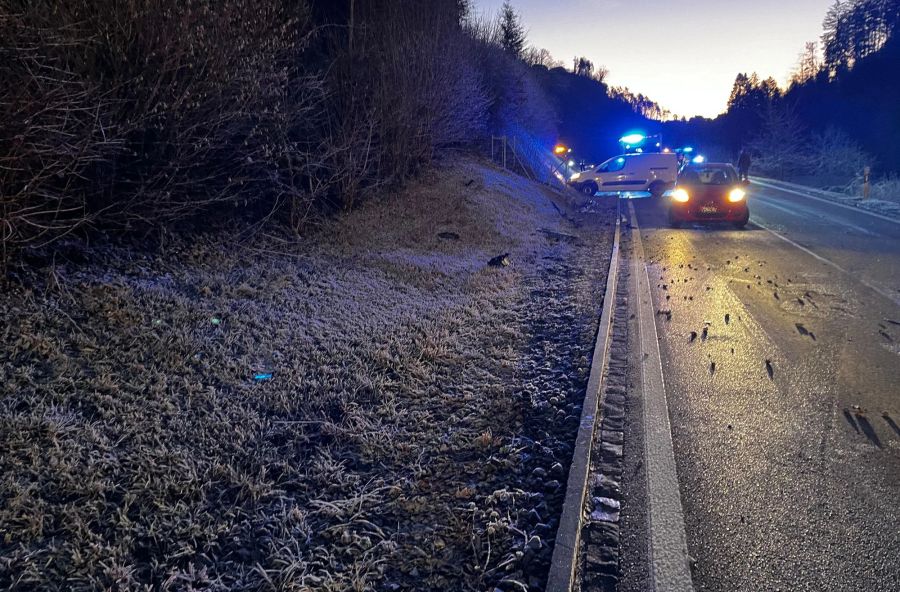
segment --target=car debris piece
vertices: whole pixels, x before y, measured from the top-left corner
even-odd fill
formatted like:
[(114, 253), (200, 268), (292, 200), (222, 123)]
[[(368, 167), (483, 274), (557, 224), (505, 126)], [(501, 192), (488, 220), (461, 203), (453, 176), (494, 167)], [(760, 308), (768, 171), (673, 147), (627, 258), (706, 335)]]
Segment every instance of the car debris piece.
[(488, 265), (495, 267), (506, 267), (510, 265), (509, 253), (505, 253), (497, 256), (488, 261)]

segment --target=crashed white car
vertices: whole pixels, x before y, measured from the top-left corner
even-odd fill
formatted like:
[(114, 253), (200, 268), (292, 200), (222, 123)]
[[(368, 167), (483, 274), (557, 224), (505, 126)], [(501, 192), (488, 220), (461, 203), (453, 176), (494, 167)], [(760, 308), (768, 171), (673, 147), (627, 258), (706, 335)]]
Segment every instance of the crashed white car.
[(569, 185), (586, 195), (594, 195), (599, 192), (605, 193), (638, 192), (649, 192), (655, 197), (659, 197), (674, 187), (679, 168), (678, 157), (673, 153), (638, 153), (616, 156), (593, 168), (574, 175), (569, 179)]

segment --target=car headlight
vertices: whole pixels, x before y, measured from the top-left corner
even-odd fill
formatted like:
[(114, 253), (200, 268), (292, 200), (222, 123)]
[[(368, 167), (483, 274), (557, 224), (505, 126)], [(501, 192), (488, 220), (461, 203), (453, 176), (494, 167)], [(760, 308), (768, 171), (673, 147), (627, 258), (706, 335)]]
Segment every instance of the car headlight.
[(672, 194), (672, 199), (676, 201), (681, 203), (685, 203), (689, 201), (690, 197), (687, 191), (683, 187), (675, 190)]
[(743, 189), (735, 188), (729, 194), (728, 198), (730, 202), (734, 203), (739, 202), (745, 199), (747, 193)]
[(570, 177), (570, 181), (574, 181), (581, 177), (581, 173), (577, 172), (576, 172)]

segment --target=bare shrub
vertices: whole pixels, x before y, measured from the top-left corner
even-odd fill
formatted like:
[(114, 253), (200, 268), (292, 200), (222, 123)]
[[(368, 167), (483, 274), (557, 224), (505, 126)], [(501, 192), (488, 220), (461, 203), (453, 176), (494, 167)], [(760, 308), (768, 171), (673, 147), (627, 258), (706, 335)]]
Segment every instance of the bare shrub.
[(483, 78), (483, 83), (489, 104), (489, 125), (491, 133), (509, 135), (517, 130), (527, 130), (530, 135), (543, 139), (548, 146), (555, 142), (557, 116), (528, 65), (512, 56), (502, 48), (502, 36), (499, 22), (484, 19), (467, 21), (468, 34), (476, 41), (473, 57)]
[(750, 144), (750, 148), (754, 154), (754, 167), (766, 174), (781, 178), (791, 174), (804, 173), (810, 170), (812, 164), (806, 144), (807, 133), (794, 112), (789, 107), (781, 107), (769, 104), (763, 112), (761, 129), (758, 135)]
[[(900, 204), (900, 177), (892, 175), (871, 182), (869, 192), (869, 199), (891, 202), (896, 204)], [(850, 184), (840, 188), (847, 194), (856, 197), (863, 197), (865, 194), (863, 174), (858, 174), (848, 183)]]
[(0, 6), (0, 35), (4, 40), (0, 78), (0, 117), (5, 131), (0, 136), (0, 182), (2, 188), (3, 242), (5, 248), (53, 237), (91, 221), (123, 227), (151, 220), (156, 223), (177, 219), (214, 204), (266, 200), (269, 205), (308, 194), (305, 184), (313, 146), (307, 145), (322, 95), (321, 81), (299, 68), (310, 22), (304, 1), (227, 0), (221, 3), (142, 0), (125, 3), (88, 0), (60, 3), (49, 0), (5, 0)]
[[(334, 151), (333, 169), (341, 172), (333, 193), (342, 207), (352, 207), (362, 190), (399, 182), (415, 174), (433, 159), (436, 152), (448, 147), (471, 142), (484, 128), (486, 101), (479, 74), (469, 57), (472, 42), (462, 30), (460, 8), (456, 2), (427, 3), (384, 0), (364, 5), (356, 16), (352, 47), (338, 53), (327, 80), (333, 101), (330, 106), (331, 119), (327, 137), (332, 146), (342, 148)], [(338, 44), (343, 32), (339, 31), (333, 43)]]
[(488, 134), (527, 130), (527, 135), (552, 142), (554, 114), (525, 64), (500, 48), (499, 24), (491, 22), (489, 32), (475, 30), (464, 2), (380, 0), (342, 7), (316, 2), (316, 25), (306, 0), (226, 0), (222, 2), (166, 0), (105, 1), (0, 0), (0, 35), (4, 40), (0, 78), (0, 234), (5, 262), (10, 249), (50, 240), (82, 227), (125, 230), (169, 223), (225, 206), (251, 206), (258, 221), (282, 214), (298, 229), (315, 209), (351, 208), (362, 194), (397, 184), (417, 174), (443, 149), (468, 145)]
[(812, 137), (812, 166), (814, 174), (820, 177), (838, 179), (846, 181), (862, 173), (865, 167), (873, 164), (874, 159), (862, 149), (859, 145), (843, 132), (830, 126), (825, 131), (814, 133)]
[(870, 198), (877, 199), (885, 201), (889, 201), (900, 204), (900, 177), (895, 175), (879, 180), (871, 186)]

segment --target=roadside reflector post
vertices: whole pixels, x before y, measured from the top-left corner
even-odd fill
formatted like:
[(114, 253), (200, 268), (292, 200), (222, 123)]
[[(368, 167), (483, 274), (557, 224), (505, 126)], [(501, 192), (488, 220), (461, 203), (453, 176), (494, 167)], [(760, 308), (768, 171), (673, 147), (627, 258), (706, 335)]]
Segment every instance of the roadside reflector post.
[(507, 168), (507, 136), (503, 135), (503, 167), (505, 171)]
[(863, 199), (868, 200), (870, 196), (870, 179), (871, 167), (869, 166), (865, 166), (863, 174), (864, 178), (863, 193)]

